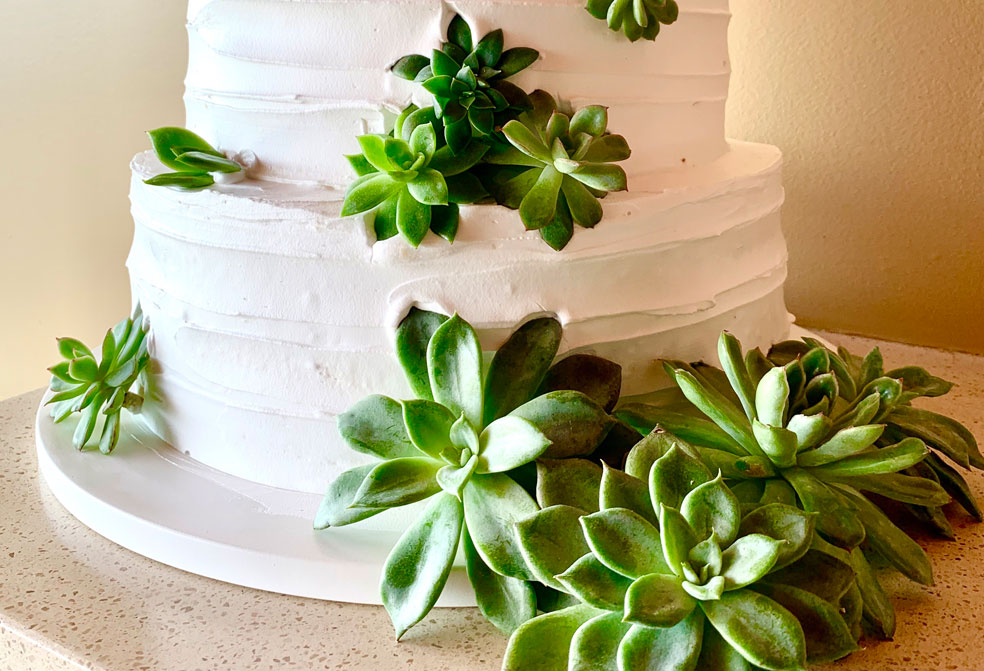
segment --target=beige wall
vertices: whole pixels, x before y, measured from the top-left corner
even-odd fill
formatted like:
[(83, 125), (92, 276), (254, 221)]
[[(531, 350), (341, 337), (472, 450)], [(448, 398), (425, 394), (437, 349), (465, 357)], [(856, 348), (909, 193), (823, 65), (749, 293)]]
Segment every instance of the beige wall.
[[(807, 0), (732, 0), (735, 16), (732, 34), (735, 75), (729, 124), (733, 136), (776, 143), (786, 150), (788, 199), (784, 218), (791, 251), (789, 306), (809, 324), (983, 352), (984, 212), (982, 81), (984, 20), (979, 0), (952, 0), (938, 4), (907, 0), (862, 0), (848, 4)], [(124, 262), (131, 235), (127, 197), (128, 159), (145, 145), (143, 129), (182, 122), (181, 84), (186, 58), (182, 0), (4, 0), (0, 5), (0, 134), (4, 139), (0, 181), (4, 185), (0, 229), (0, 398), (45, 384), (44, 367), (55, 361), (54, 335), (72, 334), (93, 342), (129, 308)]]
[(788, 306), (806, 324), (922, 344), (984, 352), (984, 2), (980, 0), (856, 0), (852, 2), (817, 2), (813, 0), (731, 0), (733, 81), (728, 121), (731, 136), (777, 144), (784, 150), (787, 199), (783, 214), (790, 251)]

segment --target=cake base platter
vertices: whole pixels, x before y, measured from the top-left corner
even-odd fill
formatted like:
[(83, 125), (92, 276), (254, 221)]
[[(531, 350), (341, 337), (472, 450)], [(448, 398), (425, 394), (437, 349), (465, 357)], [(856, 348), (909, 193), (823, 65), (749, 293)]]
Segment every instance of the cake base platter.
[[(380, 569), (400, 533), (348, 527), (316, 532), (311, 524), (322, 498), (318, 495), (276, 488), (235, 477), (199, 463), (164, 442), (136, 419), (124, 417), (119, 444), (111, 458), (94, 451), (77, 452), (72, 445), (75, 419), (55, 425), (42, 402), (36, 417), (35, 436), (40, 473), (60, 503), (82, 523), (122, 547), (175, 568), (221, 581), (267, 591), (317, 599), (379, 605)], [(460, 557), (436, 606), (443, 607), (476, 606)], [(790, 336), (812, 335), (794, 326)]]

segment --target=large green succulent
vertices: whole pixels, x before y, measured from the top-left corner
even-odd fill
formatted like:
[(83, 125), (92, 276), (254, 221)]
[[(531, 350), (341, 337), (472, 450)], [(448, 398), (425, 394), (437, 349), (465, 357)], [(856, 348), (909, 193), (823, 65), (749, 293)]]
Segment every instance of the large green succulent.
[[(923, 462), (906, 471), (910, 475), (927, 478), (939, 483), (977, 522), (984, 519), (980, 506), (963, 476), (949, 461), (964, 469), (984, 467), (984, 461), (975, 438), (969, 429), (953, 418), (912, 406), (912, 401), (921, 397), (936, 397), (944, 395), (952, 389), (953, 384), (931, 374), (921, 367), (907, 366), (885, 371), (883, 358), (877, 347), (862, 358), (841, 347), (834, 352), (815, 339), (807, 338), (801, 341), (785, 341), (770, 348), (768, 361), (776, 365), (785, 365), (817, 348), (826, 349), (839, 383), (839, 405), (853, 404), (865, 388), (874, 387), (884, 390), (884, 400), (875, 421), (885, 424), (885, 432), (878, 442), (882, 446), (910, 437), (922, 440), (934, 451)], [(906, 506), (936, 533), (947, 538), (954, 538), (953, 530), (939, 506), (914, 505), (910, 503)]]
[(675, 0), (587, 0), (586, 10), (595, 18), (606, 21), (612, 31), (621, 31), (633, 42), (642, 39), (653, 41), (659, 33), (661, 24), (668, 25), (676, 21), (679, 15), (679, 8)]
[(121, 413), (124, 408), (137, 413), (142, 406), (143, 398), (138, 391), (131, 391), (138, 382), (146, 387), (146, 372), (150, 357), (148, 352), (146, 336), (148, 329), (138, 303), (132, 316), (121, 321), (105, 334), (99, 359), (82, 341), (71, 338), (58, 338), (58, 350), (65, 360), (48, 369), (52, 375), (49, 386), (52, 394), (46, 403), (51, 406), (50, 414), (57, 424), (75, 413), (82, 413), (72, 439), (76, 449), (83, 449), (92, 436), (101, 418), (102, 424), (98, 446), (103, 455), (112, 452), (120, 439)]
[(505, 80), (535, 63), (540, 54), (534, 49), (521, 47), (504, 50), (504, 38), (502, 30), (494, 30), (475, 43), (469, 26), (461, 16), (456, 14), (449, 25), (447, 39), (429, 58), (415, 54), (402, 57), (391, 67), (395, 75), (419, 82), (433, 95), (435, 112), (442, 119), (445, 138), (452, 152), (457, 154), (466, 150), (473, 140), (485, 141), (507, 120), (531, 104), (524, 90)]
[[(543, 583), (572, 596), (578, 604), (531, 619), (513, 633), (504, 659), (504, 670), (548, 669), (637, 671), (663, 669), (711, 671), (762, 668), (780, 670), (804, 669), (807, 663), (837, 659), (855, 650), (861, 613), (851, 592), (853, 572), (847, 557), (814, 536), (815, 515), (781, 503), (768, 504), (742, 515), (740, 501), (726, 486), (720, 473), (715, 478), (690, 446), (666, 433), (653, 433), (628, 453), (627, 473), (577, 460), (550, 464), (541, 474), (566, 485), (538, 483), (538, 494), (550, 492), (549, 506), (517, 523), (521, 548), (532, 573)], [(800, 564), (825, 560), (829, 568), (822, 576)]]
[(413, 247), (419, 246), (429, 229), (452, 243), (457, 232), (459, 217), (458, 204), (476, 202), (487, 195), (479, 180), (465, 172), (480, 160), (487, 148), (478, 144), (455, 156), (446, 145), (439, 147), (435, 126), (437, 121), (431, 108), (419, 109), (411, 105), (398, 118), (392, 136), (365, 135), (358, 138), (362, 154), (347, 157), (359, 178), (348, 187), (341, 213), (343, 217), (374, 211), (373, 224), (376, 240), (385, 240), (400, 233)]
[(566, 376), (551, 364), (558, 350), (562, 329), (553, 318), (535, 319), (519, 327), (495, 354), (486, 373), (476, 331), (458, 316), (450, 317), (414, 309), (402, 323), (397, 334), (397, 353), (417, 399), (402, 401), (372, 395), (338, 418), (339, 432), (351, 447), (380, 461), (346, 471), (330, 485), (314, 524), (319, 530), (358, 522), (391, 508), (432, 499), (420, 518), (406, 530), (386, 560), (381, 586), (382, 599), (400, 637), (430, 611), (442, 591), (462, 539), (470, 579), (482, 612), (497, 626), (508, 632), (535, 614), (535, 594), (529, 582), (534, 579), (523, 560), (513, 532), (513, 523), (538, 509), (535, 501), (512, 476), (514, 470), (542, 456), (563, 457), (590, 454), (600, 445), (615, 422), (601, 405), (583, 392), (555, 388)]
[[(934, 481), (899, 473), (925, 460), (929, 450), (920, 439), (909, 437), (883, 448), (876, 444), (885, 432), (885, 425), (872, 423), (884, 408), (886, 388), (877, 380), (861, 391), (856, 402), (842, 407), (836, 403), (840, 388), (826, 351), (820, 347), (780, 367), (759, 366), (754, 353), (746, 360), (736, 339), (725, 332), (718, 343), (723, 369), (666, 361), (666, 369), (692, 408), (628, 405), (618, 416), (643, 432), (656, 424), (696, 444), (703, 462), (724, 472), (740, 499), (750, 507), (779, 501), (818, 513), (817, 531), (828, 541), (849, 551), (864, 544), (913, 581), (932, 584), (932, 569), (923, 550), (859, 492), (871, 492), (906, 503), (937, 506), (949, 500), (948, 494)], [(873, 611), (881, 600), (872, 598), (869, 619), (891, 623), (893, 617)]]
[(243, 166), (236, 162), (227, 158), (198, 135), (186, 129), (177, 127), (163, 127), (148, 132), (155, 152), (161, 162), (175, 172), (161, 174), (143, 181), (147, 184), (154, 186), (166, 186), (184, 190), (194, 190), (207, 187), (215, 183), (215, 175), (225, 175), (243, 172)]
[(545, 241), (558, 251), (567, 245), (573, 234), (573, 224), (589, 228), (595, 226), (604, 215), (598, 198), (612, 191), (621, 191), (627, 188), (626, 173), (615, 163), (626, 159), (632, 154), (623, 136), (609, 133), (607, 109), (601, 106), (587, 106), (575, 112), (559, 108), (555, 98), (539, 90), (530, 95), (534, 107), (503, 127), (503, 133), (510, 146), (491, 150), (485, 157), (485, 162), (504, 168), (487, 172), (485, 185), (501, 204), (518, 210), (527, 230), (538, 230)]

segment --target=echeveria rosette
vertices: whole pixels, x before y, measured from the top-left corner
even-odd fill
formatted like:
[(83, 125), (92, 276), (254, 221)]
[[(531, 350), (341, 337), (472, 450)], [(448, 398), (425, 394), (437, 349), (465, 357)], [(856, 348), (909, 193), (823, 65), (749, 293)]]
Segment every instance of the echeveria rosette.
[[(729, 669), (804, 669), (807, 663), (839, 659), (856, 649), (858, 609), (840, 611), (848, 589), (843, 578), (854, 574), (845, 556), (831, 561), (827, 574), (804, 580), (797, 566), (825, 549), (814, 536), (815, 515), (777, 502), (742, 515), (740, 503), (719, 474), (715, 478), (684, 442), (663, 433), (640, 442), (629, 454), (626, 473), (575, 459), (544, 471), (567, 481), (569, 486), (552, 488), (551, 504), (518, 524), (521, 547), (532, 572), (544, 583), (573, 596), (580, 604), (542, 615), (522, 625), (511, 637), (502, 667), (507, 671), (534, 669), (617, 669), (624, 671), (663, 669), (714, 671)], [(593, 480), (585, 477), (593, 465), (599, 471)]]
[[(912, 406), (913, 401), (922, 397), (937, 397), (947, 394), (953, 387), (952, 383), (931, 374), (919, 366), (906, 366), (886, 371), (880, 351), (876, 347), (862, 358), (841, 347), (834, 352), (815, 339), (807, 338), (802, 341), (786, 341), (771, 347), (767, 362), (777, 365), (785, 365), (819, 348), (826, 351), (839, 382), (839, 406), (854, 404), (867, 389), (880, 389), (884, 401), (875, 420), (886, 425), (885, 434), (878, 440), (881, 446), (910, 437), (921, 439), (934, 451), (926, 460), (906, 472), (910, 475), (927, 478), (939, 483), (977, 522), (984, 519), (979, 504), (963, 476), (948, 460), (965, 469), (984, 469), (984, 462), (975, 437), (965, 426), (953, 418)], [(907, 504), (910, 510), (936, 533), (944, 537), (954, 538), (953, 530), (939, 506), (924, 506)]]
[(157, 157), (164, 165), (174, 171), (149, 178), (143, 183), (154, 186), (166, 186), (186, 190), (193, 190), (208, 187), (215, 183), (215, 174), (228, 174), (241, 173), (244, 166), (228, 158), (195, 133), (183, 128), (175, 127), (163, 127), (148, 132)]
[(539, 230), (542, 237), (553, 249), (562, 250), (573, 236), (573, 224), (588, 228), (595, 226), (602, 219), (603, 211), (598, 199), (609, 192), (627, 190), (627, 179), (624, 170), (613, 163), (629, 158), (631, 152), (624, 137), (609, 133), (607, 109), (601, 106), (584, 107), (575, 113), (559, 108), (555, 98), (542, 91), (536, 91), (530, 96), (534, 107), (503, 127), (503, 133), (510, 146), (491, 150), (485, 157), (485, 162), (502, 168), (490, 170), (485, 184), (500, 204), (518, 210), (527, 230)]
[(482, 612), (499, 628), (510, 631), (535, 614), (536, 600), (528, 570), (516, 542), (513, 523), (537, 510), (536, 502), (509, 473), (543, 455), (562, 456), (589, 454), (603, 441), (614, 422), (605, 409), (581, 391), (539, 391), (550, 378), (551, 363), (560, 344), (561, 326), (552, 318), (535, 319), (521, 326), (496, 353), (484, 375), (483, 354), (475, 330), (462, 319), (414, 309), (401, 325), (397, 335), (397, 353), (417, 399), (402, 401), (371, 395), (338, 418), (339, 431), (351, 448), (380, 460), (342, 473), (330, 486), (314, 523), (320, 529), (358, 522), (388, 509), (432, 499), (420, 518), (407, 529), (387, 559), (381, 584), (382, 600), (393, 621), (398, 638), (427, 614), (441, 594), (462, 538), (469, 576)]
[(450, 23), (446, 42), (429, 57), (415, 54), (402, 57), (391, 67), (394, 74), (405, 79), (417, 81), (433, 96), (435, 112), (442, 121), (446, 142), (455, 155), (465, 152), (473, 141), (486, 142), (496, 129), (520, 111), (531, 106), (525, 91), (506, 80), (534, 63), (540, 56), (535, 49), (520, 47), (504, 50), (504, 36), (502, 30), (493, 30), (474, 44), (471, 29), (463, 18), (456, 14)]
[(487, 148), (478, 144), (455, 157), (446, 145), (439, 147), (435, 128), (436, 120), (431, 108), (419, 109), (410, 105), (398, 118), (392, 136), (366, 135), (357, 138), (363, 154), (346, 157), (359, 177), (348, 188), (341, 213), (344, 217), (372, 211), (375, 236), (377, 240), (384, 240), (399, 234), (414, 247), (418, 246), (430, 229), (452, 243), (457, 232), (459, 216), (458, 204), (474, 202), (485, 197), (486, 193), (478, 180), (465, 172), (479, 161)]
[(52, 374), (49, 387), (52, 394), (45, 404), (52, 406), (49, 413), (57, 424), (76, 413), (81, 414), (73, 436), (73, 445), (81, 451), (93, 435), (101, 417), (103, 421), (98, 446), (103, 455), (111, 453), (119, 441), (122, 409), (139, 412), (144, 398), (137, 392), (131, 391), (137, 383), (145, 378), (150, 357), (148, 352), (146, 335), (148, 331), (138, 304), (133, 315), (121, 321), (105, 334), (99, 358), (81, 341), (71, 338), (58, 338), (58, 349), (64, 360), (48, 369)]
[(591, 15), (598, 19), (606, 21), (612, 31), (622, 31), (633, 42), (642, 39), (653, 41), (659, 33), (661, 24), (668, 25), (674, 23), (679, 15), (679, 8), (675, 0), (587, 0), (586, 8)]

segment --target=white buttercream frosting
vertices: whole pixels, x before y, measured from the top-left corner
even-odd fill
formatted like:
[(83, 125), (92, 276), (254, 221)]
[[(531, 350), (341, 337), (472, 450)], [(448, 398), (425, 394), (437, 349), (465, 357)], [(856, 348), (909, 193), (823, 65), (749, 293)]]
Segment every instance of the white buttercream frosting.
[(693, 165), (712, 161), (725, 153), (724, 114), (730, 71), (727, 48), (728, 0), (689, 0), (682, 4), (680, 20), (663, 30), (655, 42), (632, 43), (588, 14), (579, 0), (191, 0), (188, 16), (190, 51), (186, 98), (187, 126), (223, 149), (252, 149), (261, 159), (252, 177), (343, 185), (352, 177), (342, 154), (358, 152), (357, 134), (386, 131), (394, 116), (410, 101), (416, 86), (392, 75), (387, 68), (401, 56), (411, 53), (428, 54), (439, 45), (454, 10), (461, 13), (472, 25), (477, 38), (489, 30), (502, 27), (508, 46), (530, 46), (540, 51), (541, 59), (513, 81), (528, 90), (541, 87), (578, 105), (603, 104), (610, 107), (611, 127), (627, 137), (634, 154), (625, 166), (630, 176), (685, 163)]

